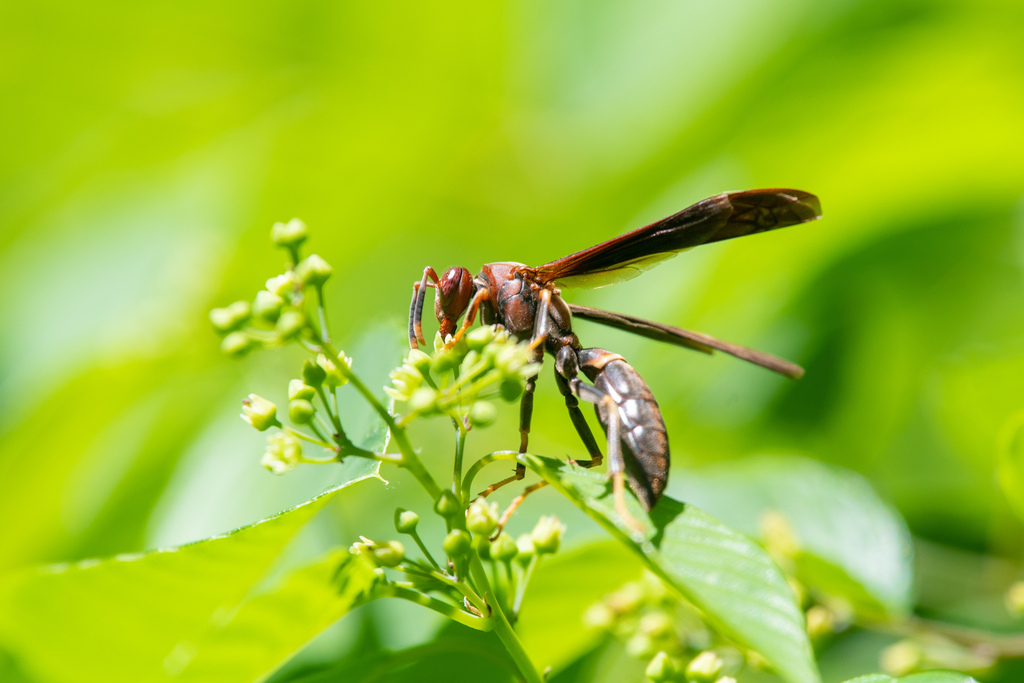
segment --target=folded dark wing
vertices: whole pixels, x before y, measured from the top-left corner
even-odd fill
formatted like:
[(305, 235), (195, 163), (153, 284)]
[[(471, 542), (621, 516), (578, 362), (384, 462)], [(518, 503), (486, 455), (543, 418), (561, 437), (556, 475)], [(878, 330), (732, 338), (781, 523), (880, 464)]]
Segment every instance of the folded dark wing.
[(798, 365), (768, 354), (720, 340), (708, 335), (604, 310), (568, 304), (574, 318), (588, 320), (642, 336), (710, 354), (717, 350), (797, 380), (804, 374), (804, 370)]
[(748, 191), (725, 193), (701, 201), (671, 216), (584, 250), (526, 271), (536, 282), (552, 282), (565, 287), (599, 287), (627, 280), (684, 250), (703, 244), (767, 231), (813, 220), (821, 216), (820, 202), (816, 196), (803, 191), (788, 189), (760, 189)]

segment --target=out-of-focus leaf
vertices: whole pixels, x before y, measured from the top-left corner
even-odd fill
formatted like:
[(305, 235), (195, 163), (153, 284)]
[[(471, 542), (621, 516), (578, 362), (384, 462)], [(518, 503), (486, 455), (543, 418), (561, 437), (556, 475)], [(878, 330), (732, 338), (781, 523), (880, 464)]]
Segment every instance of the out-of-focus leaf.
[(98, 681), (129, 680), (139, 682), (161, 680), (180, 667), (180, 660), (189, 650), (182, 642), (194, 642), (214, 627), (230, 619), (251, 588), (261, 580), (288, 542), (344, 484), (278, 515), (227, 534), (183, 546), (139, 554), (44, 567), (12, 573), (0, 580), (0, 640), (26, 670), (52, 681)]
[(448, 683), (474, 683), (484, 680), (495, 683), (511, 682), (518, 670), (494, 632), (480, 632), (455, 623), (449, 623), (429, 643), (398, 651), (379, 650), (360, 651), (332, 665), (296, 671), (286, 676), (275, 676), (274, 683), (335, 683), (339, 681), (373, 681), (377, 683), (419, 683), (423, 681), (444, 681)]
[(974, 678), (962, 673), (950, 671), (940, 671), (939, 670), (918, 673), (900, 677), (894, 677), (883, 674), (875, 674), (863, 676), (848, 681), (845, 683), (978, 683)]
[(871, 615), (902, 615), (908, 612), (912, 598), (912, 554), (909, 531), (898, 513), (878, 497), (866, 480), (853, 472), (804, 458), (765, 456), (684, 473), (675, 477), (674, 492), (715, 514), (726, 523), (754, 537), (763, 537), (762, 522), (766, 513), (780, 513), (794, 534), (797, 545), (794, 560), (797, 576), (808, 585), (845, 598), (860, 612)]
[(594, 644), (601, 634), (590, 631), (580, 621), (585, 610), (603, 597), (639, 575), (642, 565), (639, 559), (622, 544), (611, 541), (604, 541), (559, 554), (541, 562), (530, 583), (519, 621), (516, 626), (525, 647), (535, 661), (557, 671), (579, 657)]
[(286, 661), (305, 644), (359, 603), (376, 578), (373, 567), (344, 548), (290, 575), (275, 588), (245, 601), (226, 624), (203, 635), (195, 641), (183, 641), (176, 646), (170, 666), (177, 666), (176, 679), (190, 683), (210, 682), (215, 683), (259, 681)]
[(600, 474), (579, 469), (560, 461), (525, 454), (523, 461), (628, 547), (641, 554), (649, 567), (701, 610), (705, 618), (723, 634), (764, 657), (780, 677), (791, 683), (817, 683), (820, 679), (805, 628), (804, 617), (784, 576), (763, 549), (694, 506), (663, 496), (649, 517), (631, 496), (627, 496), (628, 512), (646, 528), (643, 534), (633, 530), (615, 511), (610, 481)]
[(1020, 520), (1024, 521), (1024, 410), (1007, 420), (1001, 432), (998, 451), (998, 479), (1004, 495)]

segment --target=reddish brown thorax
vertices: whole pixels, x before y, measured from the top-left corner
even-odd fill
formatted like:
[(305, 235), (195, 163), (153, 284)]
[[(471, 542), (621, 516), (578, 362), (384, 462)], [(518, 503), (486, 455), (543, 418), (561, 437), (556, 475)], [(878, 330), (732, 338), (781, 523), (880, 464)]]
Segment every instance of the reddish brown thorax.
[(467, 308), (473, 296), (475, 288), (472, 277), (467, 269), (460, 267), (451, 267), (442, 275), (438, 289), (440, 294), (435, 299), (435, 314), (440, 324), (440, 330), (442, 338), (454, 332), (459, 318)]

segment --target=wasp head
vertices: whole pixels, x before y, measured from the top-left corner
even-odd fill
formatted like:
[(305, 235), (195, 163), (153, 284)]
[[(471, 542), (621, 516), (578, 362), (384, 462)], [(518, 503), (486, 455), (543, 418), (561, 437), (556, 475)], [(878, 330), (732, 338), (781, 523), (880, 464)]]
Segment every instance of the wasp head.
[(442, 275), (438, 289), (438, 294), (435, 298), (435, 314), (440, 324), (440, 330), (442, 338), (455, 332), (458, 320), (466, 310), (476, 290), (476, 286), (470, 273), (467, 269), (460, 267), (451, 267)]

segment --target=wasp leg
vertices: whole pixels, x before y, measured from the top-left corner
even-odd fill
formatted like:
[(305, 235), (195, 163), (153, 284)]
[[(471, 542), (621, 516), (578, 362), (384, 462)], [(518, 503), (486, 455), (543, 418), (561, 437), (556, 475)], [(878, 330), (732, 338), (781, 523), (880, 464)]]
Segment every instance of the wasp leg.
[[(527, 379), (520, 405), (520, 444), (519, 453), (526, 453), (528, 449), (529, 435), (532, 421), (533, 405), (537, 374)], [(534, 353), (534, 362), (543, 362), (543, 343), (547, 336), (548, 310), (551, 295), (549, 290), (543, 290), (541, 296), (535, 320), (534, 330), (531, 339), (531, 347)], [(484, 497), (507, 484), (521, 480), (525, 477), (525, 465), (517, 463), (515, 474), (510, 477), (491, 485), (479, 495)], [(530, 486), (517, 500), (512, 510), (520, 504), (525, 496), (535, 488)], [(469, 309), (473, 311), (473, 304)], [(506, 515), (512, 514), (508, 511)]]
[(477, 314), (481, 303), (489, 298), (489, 290), (485, 288), (481, 287), (474, 296), (467, 309), (466, 317), (458, 330), (457, 330), (448, 346), (453, 345), (462, 339), (468, 329), (475, 320)]
[(570, 387), (569, 379), (575, 379), (577, 366), (575, 352), (570, 347), (566, 346), (561, 348), (556, 357), (555, 378), (557, 387), (564, 398), (566, 407), (575, 428), (590, 456), (590, 460), (582, 461), (570, 460), (570, 462), (586, 468), (597, 466), (603, 462), (603, 456), (591, 429), (579, 407), (579, 402)]
[(419, 348), (419, 344), (427, 345), (422, 330), (422, 315), (427, 287), (435, 287), (441, 282), (431, 266), (424, 268), (422, 280), (413, 284), (413, 297), (410, 305), (409, 326), (409, 334), (410, 348), (415, 349)]

